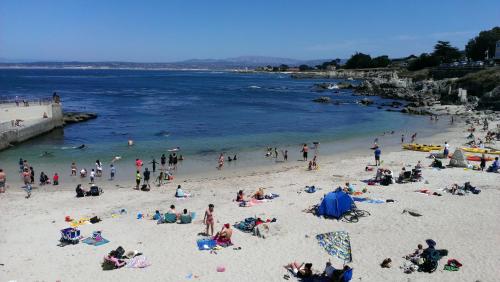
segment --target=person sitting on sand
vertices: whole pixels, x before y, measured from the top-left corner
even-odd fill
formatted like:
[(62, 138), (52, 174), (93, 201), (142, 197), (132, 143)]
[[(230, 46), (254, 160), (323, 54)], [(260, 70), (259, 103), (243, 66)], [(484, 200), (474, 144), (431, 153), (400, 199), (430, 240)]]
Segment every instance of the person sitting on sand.
[(313, 162), (311, 161), (309, 161), (308, 168), (309, 171), (313, 170)]
[(459, 189), (459, 185), (456, 183), (454, 183), (449, 190), (450, 193), (454, 195), (455, 194), (456, 194)]
[(342, 189), (345, 193), (349, 194), (353, 194), (354, 192), (354, 187), (348, 182), (346, 182), (344, 188)]
[(229, 223), (225, 223), (223, 227), (220, 232), (217, 232), (213, 239), (219, 244), (231, 244), (231, 240), (232, 232), (233, 232)]
[(50, 182), (48, 176), (43, 172), (41, 172), (39, 180), (40, 180), (40, 185), (43, 185), (50, 184)]
[(88, 192), (83, 189), (81, 184), (78, 184), (75, 190), (76, 194), (76, 197), (83, 197), (88, 195)]
[(187, 209), (184, 209), (182, 214), (180, 216), (180, 223), (183, 224), (188, 224), (192, 222), (192, 218), (191, 214), (189, 214)]
[(82, 168), (80, 172), (80, 177), (83, 178), (87, 177), (87, 170), (84, 168)]
[(259, 200), (263, 200), (265, 198), (264, 189), (265, 188), (259, 188), (251, 197), (256, 199)]
[(487, 170), (487, 172), (498, 172), (499, 168), (500, 168), (500, 164), (499, 159), (498, 157), (495, 157), (495, 160), (490, 166)]
[(292, 272), (297, 278), (307, 278), (312, 276), (312, 263), (304, 263), (300, 264), (296, 262), (293, 262), (283, 267), (288, 270)]
[(244, 195), (243, 190), (239, 190), (239, 192), (237, 194), (236, 198), (236, 202), (244, 202)]
[(182, 190), (181, 185), (178, 185), (177, 189), (176, 190), (175, 197), (180, 198), (185, 198), (190, 196), (190, 194), (186, 193)]
[(421, 161), (418, 161), (416, 165), (415, 164), (415, 169), (422, 169), (423, 165), (422, 167)]
[(420, 244), (419, 243), (416, 250), (412, 253), (405, 256), (405, 259), (409, 260), (413, 262), (417, 262), (417, 261), (421, 256), (422, 255), (424, 250), (422, 245)]
[(169, 211), (166, 213), (171, 214), (176, 214), (177, 216), (177, 213), (175, 209), (175, 206), (173, 205), (171, 205)]

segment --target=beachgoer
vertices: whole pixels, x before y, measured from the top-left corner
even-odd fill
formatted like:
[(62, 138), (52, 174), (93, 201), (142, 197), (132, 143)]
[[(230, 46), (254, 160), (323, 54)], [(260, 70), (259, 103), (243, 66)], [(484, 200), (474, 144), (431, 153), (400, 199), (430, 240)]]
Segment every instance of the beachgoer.
[(287, 161), (288, 157), (288, 152), (286, 149), (284, 152), (284, 161)]
[(21, 157), (19, 160), (19, 172), (22, 173), (24, 169), (24, 161)]
[(169, 164), (168, 162), (170, 168), (172, 165), (173, 167), (173, 158), (172, 154), (169, 154), (169, 158), (168, 156), (169, 160)]
[(244, 200), (244, 195), (243, 190), (239, 190), (239, 192), (237, 194), (236, 201), (239, 202), (243, 202)]
[(116, 172), (116, 167), (112, 164), (110, 164), (110, 180), (114, 180), (114, 179)]
[(274, 149), (274, 156), (277, 160), (278, 156), (278, 152), (276, 146)]
[(214, 206), (213, 204), (209, 204), (208, 208), (205, 212), (204, 219), (204, 223), (206, 226), (206, 234), (209, 235), (209, 226), (211, 231), (210, 235), (213, 235), (214, 231), (214, 214), (213, 216), (214, 210)]
[(401, 143), (404, 143), (405, 136), (403, 133), (401, 136)]
[(102, 163), (98, 160), (97, 159), (95, 164), (96, 168), (96, 176), (101, 177), (102, 175), (103, 170), (102, 165)]
[(308, 165), (308, 169), (309, 171), (313, 170), (313, 162), (311, 161), (309, 161)]
[(235, 154), (233, 158), (234, 161), (238, 160), (237, 159), (237, 155)]
[(166, 158), (165, 154), (162, 154), (161, 158), (160, 159), (160, 163), (162, 167), (163, 171), (165, 168), (166, 162)]
[(40, 185), (44, 185), (49, 184), (49, 180), (47, 175), (42, 171), (39, 178), (40, 182)]
[(257, 190), (251, 197), (256, 199), (258, 200), (262, 200), (266, 197), (265, 196), (264, 188), (260, 187), (262, 188), (258, 188)]
[(87, 191), (86, 191), (83, 189), (81, 184), (78, 184), (76, 188), (75, 187), (76, 197), (85, 197), (83, 196), (87, 195)]
[(286, 269), (291, 271), (297, 278), (307, 278), (312, 276), (312, 263), (304, 263), (300, 264), (296, 262), (293, 262), (285, 266)]
[(95, 179), (96, 173), (94, 169), (91, 169), (90, 176), (90, 183), (93, 184)]
[(71, 167), (71, 176), (76, 176), (77, 171), (77, 167), (75, 163), (76, 162), (72, 162)]
[(318, 169), (317, 161), (317, 157), (316, 154), (313, 158), (312, 163), (312, 169), (316, 170), (317, 169)]
[(28, 168), (25, 168), (22, 174), (23, 178), (25, 191), (28, 193), (27, 194), (26, 198), (30, 198), (32, 189), (31, 182), (31, 175)]
[(146, 184), (149, 189), (150, 187), (149, 181), (150, 179), (150, 172), (147, 167), (146, 169), (145, 167), (145, 171), (143, 173), (144, 179), (143, 183), (145, 186)]
[(34, 184), (35, 174), (35, 172), (32, 166), (29, 167), (30, 173), (31, 184)]
[(448, 158), (449, 152), (449, 145), (445, 140), (444, 146), (444, 150), (443, 152), (444, 158)]
[(171, 205), (169, 211), (166, 213), (172, 214), (176, 214), (177, 216), (176, 208), (175, 210), (175, 205)]
[(59, 185), (59, 177), (58, 173), (54, 173), (53, 180), (53, 185)]
[(87, 170), (84, 168), (82, 168), (80, 172), (80, 177), (83, 178), (87, 176)]
[(411, 137), (411, 143), (414, 143), (416, 139), (417, 135), (416, 131)]
[(218, 168), (219, 170), (223, 168), (222, 167), (224, 166), (224, 156), (222, 152), (219, 157), (218, 164)]
[(498, 172), (499, 168), (500, 168), (500, 164), (499, 159), (498, 157), (495, 157), (495, 161), (490, 166), (487, 170), (489, 172)]
[(160, 187), (163, 183), (164, 178), (165, 176), (163, 171), (160, 171), (160, 173), (157, 179), (155, 180), (158, 181), (158, 187)]
[(153, 158), (151, 162), (150, 162), (152, 165), (152, 170), (154, 174), (156, 170), (156, 164), (158, 164), (158, 162)]
[(217, 232), (213, 239), (217, 241), (217, 243), (230, 243), (231, 241), (232, 232), (231, 225), (228, 223), (226, 223), (221, 230), (222, 231)]
[(3, 169), (0, 168), (0, 193), (4, 193), (6, 188), (6, 174), (3, 170)]
[(135, 162), (136, 168), (136, 170), (141, 171), (142, 169), (143, 164), (142, 160), (141, 160), (137, 158)]
[(485, 154), (482, 154), (480, 161), (481, 172), (482, 171), (484, 171), (484, 169), (486, 166), (486, 161)]
[(227, 161), (230, 162), (232, 161), (231, 155), (230, 157), (229, 155)]
[(140, 183), (142, 178), (141, 175), (141, 174), (139, 170), (137, 170), (136, 173), (136, 189), (139, 190)]
[(133, 146), (134, 143), (132, 139), (129, 139), (128, 142), (128, 146)]
[(177, 168), (178, 158), (177, 154), (175, 152), (173, 155), (173, 168), (175, 169)]
[(303, 144), (303, 147), (301, 151), (303, 155), (303, 161), (307, 161), (308, 157), (308, 152), (309, 148), (308, 148), (307, 144)]
[(181, 185), (178, 185), (177, 189), (176, 190), (175, 197), (179, 198), (183, 198), (191, 196), (189, 194), (184, 192), (181, 187)]
[(380, 166), (381, 163), (380, 162), (381, 151), (379, 147), (377, 147), (374, 152), (375, 160), (375, 164), (376, 166)]
[(180, 223), (183, 224), (187, 224), (192, 222), (192, 218), (191, 214), (189, 214), (187, 209), (183, 209), (183, 213), (181, 214), (179, 218), (180, 218)]

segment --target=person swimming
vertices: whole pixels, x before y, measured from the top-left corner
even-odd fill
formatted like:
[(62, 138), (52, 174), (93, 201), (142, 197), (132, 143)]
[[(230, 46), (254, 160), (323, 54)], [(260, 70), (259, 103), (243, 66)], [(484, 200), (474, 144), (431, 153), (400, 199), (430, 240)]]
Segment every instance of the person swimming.
[(85, 148), (85, 144), (81, 144), (80, 146), (75, 147), (75, 149), (84, 149)]

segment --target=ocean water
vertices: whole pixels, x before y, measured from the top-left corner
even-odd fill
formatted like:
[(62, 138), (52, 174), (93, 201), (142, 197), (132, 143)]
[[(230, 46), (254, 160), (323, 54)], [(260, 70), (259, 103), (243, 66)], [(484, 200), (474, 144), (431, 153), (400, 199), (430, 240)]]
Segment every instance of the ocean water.
[[(321, 142), (322, 152), (330, 153), (360, 146), (386, 131), (395, 131), (397, 136), (418, 131), (420, 135), (440, 130), (439, 126), (431, 123), (424, 117), (406, 115), (360, 105), (356, 102), (363, 97), (353, 95), (351, 90), (316, 92), (312, 86), (317, 82), (337, 82), (337, 80), (295, 80), (284, 74), (262, 74), (204, 71), (95, 70), (56, 70), (38, 69), (2, 70), (0, 72), (0, 98), (12, 98), (17, 95), (28, 98), (50, 97), (54, 91), (60, 94), (64, 111), (86, 111), (98, 113), (99, 118), (83, 123), (71, 125), (16, 146), (0, 153), (0, 161), (10, 163), (21, 157), (41, 165), (51, 163), (68, 165), (73, 161), (90, 168), (96, 159), (106, 162), (118, 155), (123, 157), (122, 162), (132, 164), (136, 157), (148, 160), (154, 157), (158, 160), (169, 148), (180, 147), (180, 152), (186, 159), (183, 163), (181, 173), (195, 172), (214, 168), (219, 153), (224, 152), (228, 155), (239, 154), (239, 166), (259, 165), (269, 163), (263, 156), (267, 147), (276, 147), (290, 150), (290, 158), (297, 159), (301, 143)], [(315, 103), (310, 100), (320, 96), (329, 96), (340, 105)], [(87, 149), (79, 150), (71, 148), (85, 143)], [(136, 145), (127, 147), (127, 139), (133, 139)], [(386, 101), (377, 97), (369, 97), (377, 102)], [(49, 152), (50, 156), (41, 157), (42, 152)]]

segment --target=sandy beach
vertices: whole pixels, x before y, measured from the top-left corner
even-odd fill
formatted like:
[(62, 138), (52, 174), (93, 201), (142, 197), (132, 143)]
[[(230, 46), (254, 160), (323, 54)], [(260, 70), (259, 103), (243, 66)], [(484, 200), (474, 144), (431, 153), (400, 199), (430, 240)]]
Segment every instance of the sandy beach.
[[(361, 181), (375, 177), (375, 171), (365, 171), (365, 166), (373, 163), (373, 151), (367, 148), (330, 156), (320, 156), (320, 170), (307, 171), (305, 162), (297, 162), (294, 154), (287, 163), (265, 169), (251, 169), (237, 173), (225, 173), (214, 170), (209, 176), (180, 178), (160, 188), (155, 186), (148, 192), (133, 190), (131, 182), (117, 181), (99, 181), (105, 193), (98, 197), (75, 198), (74, 182), (34, 189), (31, 199), (25, 199), (25, 194), (17, 175), (8, 175), (8, 188), (6, 193), (0, 194), (0, 233), (0, 281), (7, 281), (235, 281), (283, 281), (284, 274), (290, 274), (282, 266), (293, 261), (313, 263), (314, 272), (322, 272), (326, 262), (330, 260), (335, 268), (341, 268), (344, 262), (328, 254), (318, 243), (315, 236), (325, 232), (345, 231), (349, 233), (353, 261), (346, 263), (353, 268), (353, 281), (498, 281), (499, 252), (496, 247), (500, 242), (500, 226), (497, 218), (500, 213), (500, 174), (460, 168), (433, 169), (429, 167), (431, 160), (426, 157), (428, 153), (402, 150), (398, 147), (382, 148), (382, 167), (391, 169), (397, 177), (402, 166), (412, 166), (422, 160), (424, 181), (384, 186), (377, 185), (371, 186)], [(215, 230), (219, 231), (225, 222), (231, 224), (249, 217), (276, 218), (276, 235), (264, 239), (234, 229), (232, 240), (234, 245), (213, 253), (198, 250), (196, 241), (205, 228), (202, 222), (204, 212), (209, 203), (215, 204)], [(322, 218), (302, 211), (313, 205), (318, 204), (323, 196), (346, 182), (354, 184), (356, 191), (367, 190), (361, 197), (385, 200), (394, 199), (394, 203), (380, 203), (356, 202), (357, 207), (372, 214), (354, 223)], [(448, 255), (440, 260), (438, 268), (434, 273), (403, 273), (404, 256), (412, 252), (418, 244), (425, 244), (427, 238), (437, 242), (436, 249), (448, 249)], [(60, 230), (69, 226), (66, 216), (76, 219), (95, 216), (103, 220), (96, 224), (86, 224), (79, 227), (84, 237), (90, 236), (93, 231), (100, 230), (109, 243), (97, 247), (82, 243), (59, 247)], [(103, 257), (121, 245), (126, 251), (138, 250), (146, 256), (151, 265), (143, 269), (127, 268), (103, 271), (101, 267)], [(138, 212), (152, 215), (156, 209), (166, 213), (172, 203), (179, 212), (185, 208), (197, 214), (192, 224), (160, 224), (148, 219), (137, 219)], [(460, 124), (445, 132), (417, 141), (421, 143), (442, 144), (448, 140), (452, 152), (463, 145), (467, 137), (466, 125)], [(248, 207), (239, 207), (234, 200), (238, 189), (250, 194), (260, 187), (281, 196), (273, 200)], [(468, 181), (482, 191), (476, 195), (457, 196), (440, 190), (456, 183), (461, 185)], [(447, 260), (455, 258), (463, 264), (459, 271), (444, 271), (443, 267)], [(174, 197), (175, 188), (180, 184), (192, 197), (180, 200)], [(314, 185), (322, 189), (312, 194), (303, 192), (306, 185)], [(416, 193), (416, 189), (427, 189), (443, 194), (439, 196)], [(382, 269), (379, 264), (386, 258), (392, 258), (392, 268)], [(418, 211), (423, 216), (415, 217), (403, 212), (406, 208)], [(225, 272), (216, 272), (218, 266), (224, 266)], [(112, 215), (125, 208), (126, 214)], [(496, 128), (496, 122), (489, 125)]]

